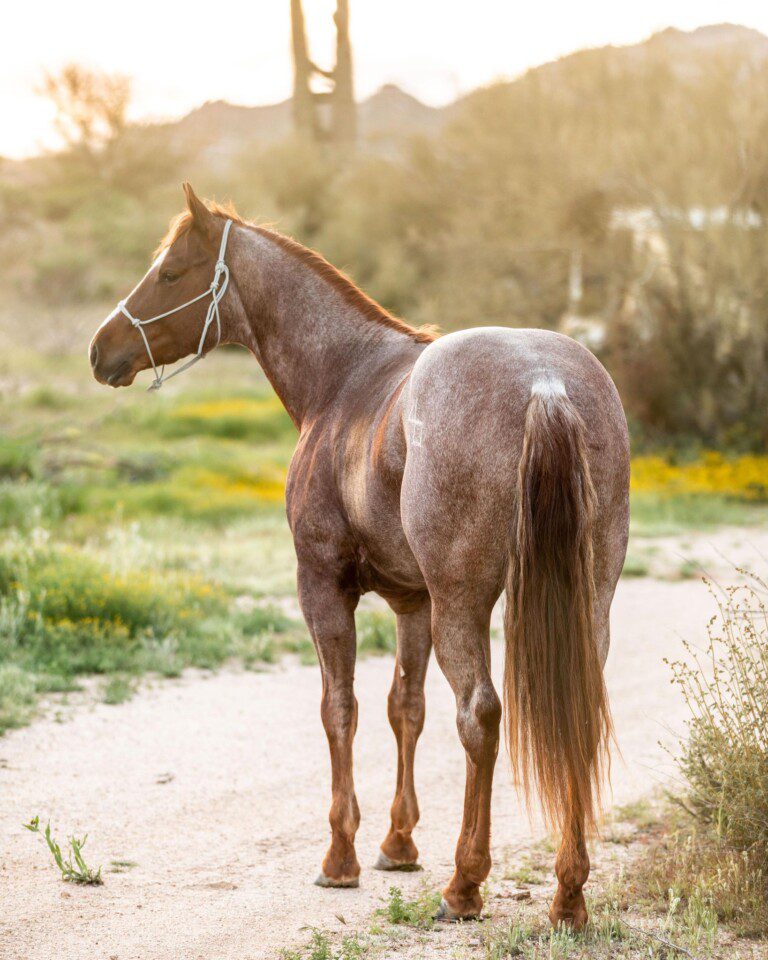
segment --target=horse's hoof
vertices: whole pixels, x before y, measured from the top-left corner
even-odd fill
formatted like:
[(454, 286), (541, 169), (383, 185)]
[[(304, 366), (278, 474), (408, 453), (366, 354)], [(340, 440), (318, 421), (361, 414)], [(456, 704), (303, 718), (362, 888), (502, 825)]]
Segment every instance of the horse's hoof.
[(588, 915), (582, 893), (574, 901), (566, 906), (556, 900), (549, 912), (549, 918), (552, 925), (555, 929), (563, 927), (572, 932), (578, 932), (584, 929), (588, 921)]
[(411, 872), (422, 871), (423, 867), (418, 862), (401, 862), (393, 860), (380, 850), (376, 863), (374, 865), (374, 869), (384, 871), (390, 871)]
[(438, 909), (433, 920), (451, 923), (478, 919), (479, 914), (475, 913), (464, 915), (458, 913), (452, 909), (444, 898), (442, 898)]
[(328, 888), (355, 888), (359, 887), (359, 877), (341, 878), (338, 879), (329, 877), (321, 872), (313, 883), (318, 886)]
[(557, 917), (550, 911), (549, 918), (553, 928), (557, 930), (562, 928), (572, 933), (577, 933), (582, 931), (586, 926), (588, 919), (586, 912), (582, 915), (562, 917)]

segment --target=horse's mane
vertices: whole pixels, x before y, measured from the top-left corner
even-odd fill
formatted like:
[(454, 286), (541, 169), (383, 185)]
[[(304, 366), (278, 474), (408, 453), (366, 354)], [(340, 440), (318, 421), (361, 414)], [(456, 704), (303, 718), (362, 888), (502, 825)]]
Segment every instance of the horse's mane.
[[(293, 238), (248, 221), (239, 216), (231, 205), (222, 205), (212, 201), (206, 201), (207, 208), (215, 215), (257, 232), (306, 265), (317, 275), (339, 292), (346, 303), (355, 308), (367, 319), (397, 331), (419, 343), (430, 343), (438, 337), (436, 329), (430, 326), (415, 328), (391, 314), (361, 290), (352, 280), (326, 260), (320, 253), (305, 246)], [(184, 211), (172, 220), (154, 255), (154, 257), (169, 247), (177, 240), (190, 232), (193, 226), (193, 215), (188, 211)]]

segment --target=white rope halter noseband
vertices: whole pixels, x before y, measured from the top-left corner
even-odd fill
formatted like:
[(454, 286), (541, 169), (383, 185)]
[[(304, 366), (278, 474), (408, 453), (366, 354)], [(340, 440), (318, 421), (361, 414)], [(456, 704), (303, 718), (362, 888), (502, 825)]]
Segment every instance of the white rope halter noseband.
[[(164, 382), (186, 370), (202, 358), (208, 330), (215, 318), (217, 330), (216, 347), (221, 342), (221, 322), (219, 310), (219, 304), (227, 289), (230, 275), (229, 270), (224, 260), (229, 232), (233, 221), (227, 220), (224, 227), (213, 279), (209, 288), (201, 294), (170, 310), (147, 319), (138, 319), (129, 312), (126, 306), (126, 300), (120, 301), (118, 309), (141, 335), (155, 376), (148, 390), (158, 390)], [(159, 372), (143, 327), (172, 315), (201, 300), (210, 295), (211, 296), (197, 351), (193, 357), (174, 371), (166, 376), (164, 372), (165, 366)]]

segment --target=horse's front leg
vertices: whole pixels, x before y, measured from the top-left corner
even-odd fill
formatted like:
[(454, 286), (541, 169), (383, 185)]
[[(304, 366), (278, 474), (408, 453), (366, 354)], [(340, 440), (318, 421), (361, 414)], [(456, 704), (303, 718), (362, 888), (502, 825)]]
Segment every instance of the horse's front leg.
[(423, 603), (414, 610), (397, 614), (397, 652), (393, 681), (388, 700), (388, 716), (397, 741), (398, 755), (396, 790), (391, 810), (391, 824), (389, 832), (381, 846), (381, 852), (375, 866), (382, 870), (404, 870), (417, 868), (418, 852), (412, 838), (412, 832), (420, 816), (414, 782), (414, 759), (417, 740), (423, 728), (425, 713), (424, 683), (431, 650), (431, 604), (427, 596)]
[(354, 613), (360, 595), (341, 590), (336, 579), (299, 567), (299, 597), (303, 613), (316, 647), (322, 673), (321, 716), (330, 747), (332, 778), (332, 801), (329, 816), (332, 834), (330, 847), (323, 861), (321, 872), (315, 881), (319, 886), (340, 887), (358, 887), (360, 870), (353, 841), (361, 819), (354, 788), (352, 767), (353, 741), (357, 725), (357, 703), (353, 690), (356, 649)]

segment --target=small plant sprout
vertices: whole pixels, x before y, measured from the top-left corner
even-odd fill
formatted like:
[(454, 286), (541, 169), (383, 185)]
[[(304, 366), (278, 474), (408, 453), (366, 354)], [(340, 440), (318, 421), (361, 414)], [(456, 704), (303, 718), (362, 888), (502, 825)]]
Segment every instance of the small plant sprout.
[[(65, 860), (60, 846), (51, 834), (50, 820), (46, 825), (44, 833), (45, 840), (57, 867), (61, 871), (62, 880), (84, 885), (102, 885), (101, 866), (95, 871), (88, 867), (82, 855), (82, 851), (87, 839), (87, 834), (81, 839), (71, 836), (68, 842), (71, 852)], [(33, 833), (40, 833), (40, 816), (36, 816), (23, 827)]]

